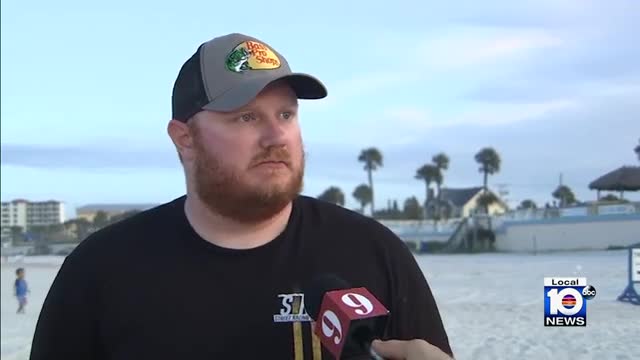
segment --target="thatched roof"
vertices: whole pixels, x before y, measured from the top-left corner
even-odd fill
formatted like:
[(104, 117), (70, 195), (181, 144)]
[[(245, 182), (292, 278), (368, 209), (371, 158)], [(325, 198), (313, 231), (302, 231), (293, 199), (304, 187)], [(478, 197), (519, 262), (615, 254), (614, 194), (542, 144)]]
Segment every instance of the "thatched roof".
[(640, 167), (636, 166), (623, 166), (600, 177), (589, 184), (589, 188), (593, 190), (618, 191), (640, 191)]

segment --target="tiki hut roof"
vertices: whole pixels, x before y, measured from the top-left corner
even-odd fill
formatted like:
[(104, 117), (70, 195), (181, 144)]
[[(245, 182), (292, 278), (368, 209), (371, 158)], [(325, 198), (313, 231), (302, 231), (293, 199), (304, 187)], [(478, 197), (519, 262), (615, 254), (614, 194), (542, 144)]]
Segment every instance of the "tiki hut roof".
[(623, 166), (604, 175), (593, 181), (589, 184), (589, 188), (593, 190), (618, 191), (636, 191), (640, 190), (640, 166)]

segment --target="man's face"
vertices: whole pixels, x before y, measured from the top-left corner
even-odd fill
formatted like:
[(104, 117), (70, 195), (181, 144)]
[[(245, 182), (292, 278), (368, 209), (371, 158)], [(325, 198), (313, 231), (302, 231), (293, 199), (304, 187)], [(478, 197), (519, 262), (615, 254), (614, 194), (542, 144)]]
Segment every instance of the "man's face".
[(192, 175), (195, 190), (206, 205), (215, 212), (242, 222), (254, 222), (268, 219), (283, 209), (302, 189), (304, 169), (304, 155), (297, 113), (297, 97), (286, 83), (278, 82), (267, 87), (250, 103), (238, 110), (228, 113), (206, 111), (198, 114), (190, 120), (189, 127), (193, 137), (194, 157)]

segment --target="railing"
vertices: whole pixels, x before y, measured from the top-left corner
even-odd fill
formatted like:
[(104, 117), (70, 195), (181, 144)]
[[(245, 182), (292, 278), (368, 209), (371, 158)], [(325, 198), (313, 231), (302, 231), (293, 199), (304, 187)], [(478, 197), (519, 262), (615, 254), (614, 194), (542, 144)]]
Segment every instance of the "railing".
[(449, 239), (445, 245), (440, 251), (443, 252), (453, 252), (463, 247), (466, 238), (468, 233), (469, 228), (468, 223), (468, 218), (464, 218), (459, 224), (454, 232)]
[[(582, 206), (559, 208), (550, 208), (531, 210), (517, 210), (490, 217), (491, 226), (494, 231), (500, 231), (502, 225), (512, 222), (522, 222), (543, 220), (562, 219), (582, 217), (592, 217), (631, 214), (640, 214), (640, 202), (621, 203), (617, 202), (609, 203), (599, 203)], [(458, 218), (435, 222), (431, 220), (378, 220), (405, 241), (445, 241), (449, 239), (447, 247), (458, 246), (457, 242), (461, 240), (460, 232), (465, 232), (470, 226), (470, 218)], [(480, 226), (487, 227), (489, 219), (485, 216), (476, 215), (475, 221), (480, 221)]]
[(462, 219), (458, 218), (454, 219), (443, 220), (436, 222), (432, 220), (377, 220), (381, 223), (393, 231), (397, 234), (413, 234), (417, 233), (421, 234), (442, 235), (447, 235), (453, 233)]
[(557, 208), (550, 208), (519, 210), (511, 211), (496, 217), (504, 221), (518, 221), (535, 220), (570, 217), (583, 216), (617, 215), (632, 214), (640, 214), (640, 202), (620, 203), (621, 202), (601, 203), (571, 207)]

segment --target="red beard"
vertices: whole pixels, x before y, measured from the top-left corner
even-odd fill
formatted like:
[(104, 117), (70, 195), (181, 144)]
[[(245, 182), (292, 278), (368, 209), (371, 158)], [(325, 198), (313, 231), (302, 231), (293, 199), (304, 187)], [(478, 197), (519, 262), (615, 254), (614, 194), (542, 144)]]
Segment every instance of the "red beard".
[(285, 162), (292, 174), (286, 184), (261, 184), (262, 186), (250, 185), (243, 179), (244, 175), (225, 167), (223, 162), (206, 152), (200, 141), (194, 139), (197, 152), (197, 157), (195, 161), (194, 176), (195, 191), (201, 200), (210, 210), (223, 216), (242, 223), (254, 223), (268, 220), (283, 210), (302, 191), (304, 171), (304, 154), (299, 162), (301, 167), (297, 168), (287, 149), (280, 147), (272, 147), (255, 157), (251, 163), (251, 167), (265, 161), (280, 161)]

